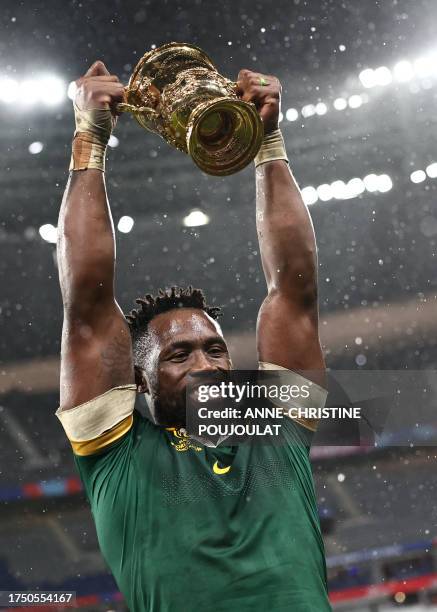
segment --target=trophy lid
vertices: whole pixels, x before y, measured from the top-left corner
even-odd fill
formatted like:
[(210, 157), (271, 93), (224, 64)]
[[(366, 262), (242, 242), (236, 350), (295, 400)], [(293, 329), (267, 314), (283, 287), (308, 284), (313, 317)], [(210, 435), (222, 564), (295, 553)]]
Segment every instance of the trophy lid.
[(159, 90), (165, 85), (172, 81), (183, 70), (195, 67), (204, 67), (216, 71), (216, 68), (209, 56), (201, 49), (195, 45), (186, 43), (171, 42), (163, 45), (144, 54), (137, 64), (129, 81), (129, 89), (133, 90), (137, 89), (144, 77)]

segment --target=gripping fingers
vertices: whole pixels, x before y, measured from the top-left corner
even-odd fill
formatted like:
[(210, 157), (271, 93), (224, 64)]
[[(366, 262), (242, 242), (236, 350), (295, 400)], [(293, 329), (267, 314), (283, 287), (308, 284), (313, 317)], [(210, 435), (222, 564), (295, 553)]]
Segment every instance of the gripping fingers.
[(85, 77), (94, 76), (101, 76), (108, 75), (110, 74), (105, 65), (101, 60), (98, 60), (92, 64), (85, 74)]
[(95, 104), (110, 104), (114, 102), (121, 102), (124, 98), (124, 88), (122, 84), (118, 82), (108, 81), (103, 81), (95, 79), (85, 79), (82, 83), (77, 93), (76, 102), (80, 108), (84, 109), (94, 107)]

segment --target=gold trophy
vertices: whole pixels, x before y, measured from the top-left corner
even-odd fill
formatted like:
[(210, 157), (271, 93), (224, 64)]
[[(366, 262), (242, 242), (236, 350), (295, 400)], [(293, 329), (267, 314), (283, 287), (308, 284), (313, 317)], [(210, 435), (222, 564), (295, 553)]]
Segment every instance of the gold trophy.
[(172, 42), (146, 53), (137, 64), (125, 90), (126, 103), (117, 104), (118, 112), (131, 112), (140, 125), (144, 128), (158, 134), (174, 147), (190, 155), (197, 166), (207, 174), (219, 176), (230, 175), (242, 169), (252, 161), (260, 148), (264, 132), (262, 122), (254, 104), (242, 101), (236, 94), (236, 84), (220, 74), (206, 53), (194, 45)]

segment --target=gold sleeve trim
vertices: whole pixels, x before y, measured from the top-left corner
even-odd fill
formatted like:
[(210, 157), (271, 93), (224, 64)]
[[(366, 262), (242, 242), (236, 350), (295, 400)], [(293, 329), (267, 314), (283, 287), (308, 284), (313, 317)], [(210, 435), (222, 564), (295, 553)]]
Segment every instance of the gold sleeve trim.
[(115, 387), (96, 397), (75, 407), (66, 409), (59, 406), (55, 414), (60, 421), (69, 440), (84, 442), (97, 439), (133, 413), (136, 399), (136, 384), (128, 384)]
[(120, 422), (115, 426), (98, 437), (87, 441), (78, 441), (70, 440), (74, 454), (81, 456), (86, 456), (94, 454), (120, 438), (130, 430), (133, 424), (133, 415), (131, 414)]
[(318, 419), (306, 419), (295, 417), (289, 417), (294, 421), (295, 421), (302, 426), (307, 429), (313, 432), (316, 432), (318, 425)]

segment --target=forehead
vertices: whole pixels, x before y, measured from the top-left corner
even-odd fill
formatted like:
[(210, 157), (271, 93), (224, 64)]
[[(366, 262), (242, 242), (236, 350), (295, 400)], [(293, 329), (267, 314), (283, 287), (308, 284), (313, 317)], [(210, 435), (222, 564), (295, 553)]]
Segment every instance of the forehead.
[(181, 308), (168, 311), (157, 316), (150, 322), (149, 327), (150, 331), (158, 338), (161, 349), (173, 342), (182, 341), (194, 342), (206, 340), (208, 338), (218, 335), (224, 337), (219, 324), (203, 311), (199, 309), (185, 308)]

